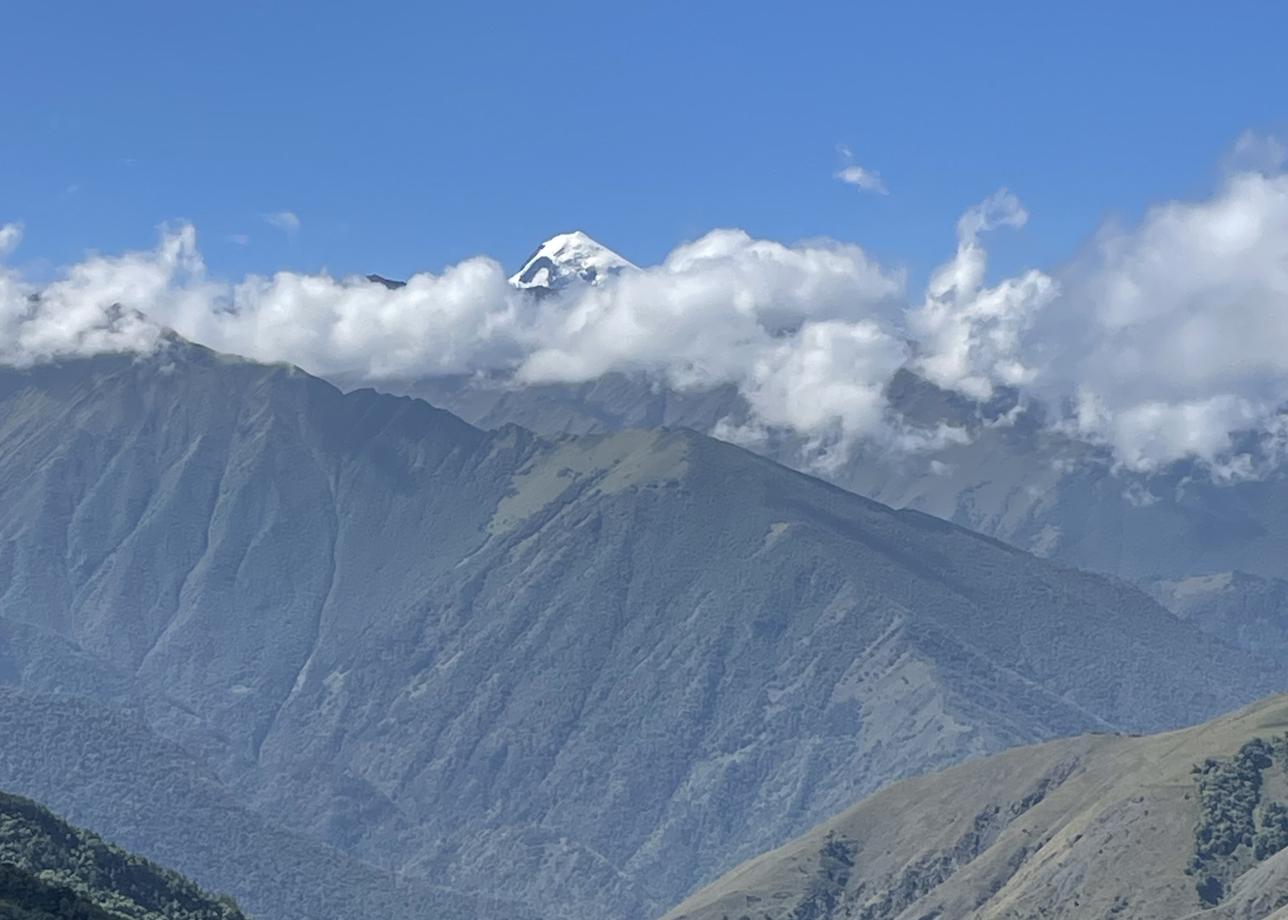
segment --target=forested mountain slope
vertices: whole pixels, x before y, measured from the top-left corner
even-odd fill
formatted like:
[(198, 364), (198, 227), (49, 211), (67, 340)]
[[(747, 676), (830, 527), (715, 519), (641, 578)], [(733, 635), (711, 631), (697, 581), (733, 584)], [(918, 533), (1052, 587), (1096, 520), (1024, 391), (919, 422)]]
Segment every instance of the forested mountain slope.
[[(546, 440), (514, 426), (488, 433), (417, 400), (340, 390), (290, 367), (258, 365), (175, 340), (155, 356), (109, 356), (0, 374), (0, 617), (16, 625), (6, 672), (17, 687), (133, 700), (150, 727), (194, 754), (255, 813), (389, 869), (459, 891), (484, 891), (567, 917), (646, 917), (742, 858), (776, 844), (891, 780), (1020, 743), (1097, 728), (1154, 729), (1206, 717), (1280, 687), (1283, 666), (1213, 641), (1127, 585), (1061, 567), (917, 512), (897, 512), (694, 432), (659, 430)], [(53, 641), (84, 661), (54, 683), (30, 656), (50, 656)]]

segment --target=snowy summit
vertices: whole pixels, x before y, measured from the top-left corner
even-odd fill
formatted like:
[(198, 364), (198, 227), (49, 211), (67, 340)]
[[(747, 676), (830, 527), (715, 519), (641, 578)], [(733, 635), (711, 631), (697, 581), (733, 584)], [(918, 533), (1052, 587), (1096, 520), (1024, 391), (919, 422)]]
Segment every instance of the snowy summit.
[(521, 269), (510, 278), (510, 283), (519, 288), (560, 289), (579, 282), (597, 285), (627, 269), (636, 269), (633, 264), (579, 230), (555, 236), (543, 243), (526, 262)]

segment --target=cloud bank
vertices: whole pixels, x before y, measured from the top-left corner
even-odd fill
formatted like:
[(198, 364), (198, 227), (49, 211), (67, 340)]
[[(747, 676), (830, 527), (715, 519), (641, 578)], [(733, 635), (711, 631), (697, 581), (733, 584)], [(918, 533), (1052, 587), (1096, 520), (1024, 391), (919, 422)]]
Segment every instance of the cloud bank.
[(1052, 362), (1049, 375), (1077, 398), (1076, 423), (1083, 434), (1107, 440), (1125, 465), (1152, 470), (1187, 455), (1219, 465), (1230, 452), (1234, 433), (1250, 430), (1269, 432), (1288, 398), (1288, 175), (1249, 172), (1230, 176), (1216, 194), (1205, 201), (1169, 203), (1153, 208), (1136, 228), (1106, 228), (1068, 275), (1058, 307), (1033, 330)]
[[(396, 290), (361, 278), (285, 272), (230, 281), (212, 277), (202, 261), (193, 227), (168, 228), (153, 251), (87, 257), (51, 284), (36, 286), (0, 263), (0, 363), (20, 365), (105, 351), (145, 351), (156, 346), (163, 325), (214, 348), (265, 360), (288, 360), (314, 373), (386, 385), (428, 376), (483, 373), (523, 384), (588, 381), (609, 372), (639, 373), (678, 389), (733, 384), (747, 400), (749, 420), (720, 433), (747, 440), (781, 428), (802, 437), (826, 465), (840, 462), (860, 442), (929, 449), (967, 436), (952, 430), (916, 431), (894, 415), (884, 393), (893, 374), (906, 366), (943, 388), (985, 401), (1002, 385), (1028, 391), (1052, 405), (1056, 427), (1105, 446), (1123, 467), (1150, 472), (1181, 458), (1197, 459), (1222, 477), (1255, 475), (1266, 456), (1284, 454), (1288, 431), (1279, 412), (1288, 400), (1288, 175), (1266, 161), (1273, 144), (1258, 148), (1260, 165), (1229, 174), (1206, 200), (1160, 204), (1133, 227), (1108, 226), (1059, 271), (1031, 270), (990, 282), (985, 242), (991, 233), (1022, 228), (1028, 216), (1016, 196), (1003, 190), (968, 210), (958, 222), (955, 249), (914, 297), (901, 270), (878, 263), (857, 245), (825, 240), (788, 244), (753, 238), (740, 230), (717, 230), (676, 248), (659, 265), (544, 297), (513, 289), (498, 262), (482, 256), (414, 276)], [(0, 226), (0, 257), (18, 247), (21, 227)], [(1256, 459), (1242, 452), (1250, 432), (1262, 445)]]

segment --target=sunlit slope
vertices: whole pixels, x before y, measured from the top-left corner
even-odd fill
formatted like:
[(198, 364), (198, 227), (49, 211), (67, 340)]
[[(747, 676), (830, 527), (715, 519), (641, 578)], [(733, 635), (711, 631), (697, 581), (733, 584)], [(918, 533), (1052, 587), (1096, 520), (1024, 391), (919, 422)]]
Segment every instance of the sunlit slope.
[(1281, 695), (1195, 728), (1151, 736), (1087, 735), (1018, 749), (897, 784), (866, 799), (789, 844), (740, 866), (667, 914), (668, 920), (811, 918), (1018, 920), (1030, 918), (1215, 918), (1261, 920), (1288, 902), (1288, 696)]

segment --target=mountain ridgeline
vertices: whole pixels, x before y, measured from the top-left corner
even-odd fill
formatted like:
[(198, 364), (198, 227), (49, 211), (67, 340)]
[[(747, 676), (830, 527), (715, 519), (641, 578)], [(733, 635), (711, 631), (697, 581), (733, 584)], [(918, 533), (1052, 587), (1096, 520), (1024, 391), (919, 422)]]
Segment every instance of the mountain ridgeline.
[(1288, 699), (1281, 695), (1195, 728), (1154, 736), (1088, 735), (1018, 749), (894, 785), (866, 799), (789, 844), (742, 865), (669, 912), (664, 920), (1004, 920), (1110, 918), (1117, 920), (1283, 920), (1288, 911)]
[[(885, 391), (893, 411), (913, 425), (932, 430), (945, 423), (969, 434), (968, 441), (916, 456), (860, 444), (846, 462), (815, 471), (807, 440), (782, 430), (748, 448), (790, 466), (818, 473), (838, 485), (897, 507), (916, 508), (1066, 564), (1137, 580), (1202, 576), (1240, 570), (1268, 578), (1288, 578), (1288, 486), (1281, 469), (1247, 481), (1218, 481), (1193, 463), (1180, 463), (1148, 475), (1117, 469), (1108, 451), (1049, 428), (1042, 405), (1030, 402), (1018, 410), (1017, 394), (1002, 392), (994, 402), (980, 404), (938, 388), (906, 368), (897, 373)], [(484, 427), (519, 424), (545, 434), (609, 432), (637, 426), (670, 425), (712, 433), (722, 422), (734, 428), (748, 421), (750, 408), (734, 386), (678, 391), (638, 375), (612, 374), (584, 383), (513, 386), (504, 380), (477, 376), (439, 377), (399, 381), (394, 389), (424, 398)]]
[[(1211, 716), (1281, 687), (1283, 664), (1216, 642), (1127, 584), (1064, 568), (916, 511), (896, 511), (687, 429), (544, 438), (512, 425), (487, 432), (418, 400), (341, 390), (288, 366), (254, 364), (174, 339), (152, 356), (105, 356), (0, 373), (0, 675), (16, 725), (0, 763), (0, 785), (40, 795), (61, 812), (102, 817), (98, 829), (144, 851), (173, 844), (163, 808), (109, 809), (91, 784), (51, 783), (32, 712), (86, 702), (129, 718), (137, 734), (187, 759), (191, 781), (236, 809), (188, 809), (193, 837), (215, 833), (224, 814), (253, 825), (259, 853), (274, 839), (311, 842), (272, 894), (279, 905), (326, 874), (325, 861), (423, 886), (409, 904), (513, 904), (513, 915), (645, 920), (740, 861), (779, 844), (890, 781), (1023, 743), (1092, 730), (1157, 730)], [(216, 879), (252, 911), (267, 901), (262, 878), (240, 880), (218, 853), (197, 848), (180, 867), (205, 885)]]

